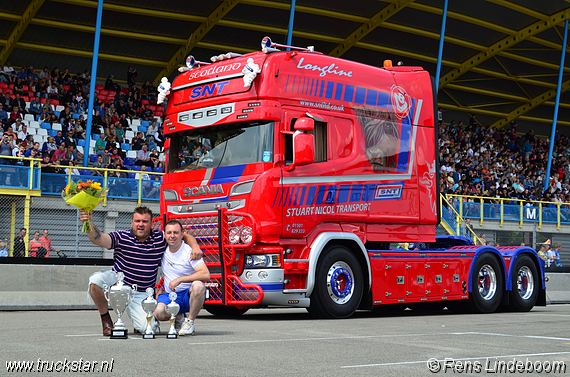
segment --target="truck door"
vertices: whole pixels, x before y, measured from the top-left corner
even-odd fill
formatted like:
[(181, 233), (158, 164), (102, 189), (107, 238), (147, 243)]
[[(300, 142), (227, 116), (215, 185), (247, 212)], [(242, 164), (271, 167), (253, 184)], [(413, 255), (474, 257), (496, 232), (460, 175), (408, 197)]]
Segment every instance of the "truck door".
[[(334, 182), (335, 176), (335, 171), (330, 152), (330, 140), (329, 136), (330, 119), (328, 115), (317, 112), (311, 109), (309, 113), (314, 117), (314, 130), (310, 133), (314, 134), (315, 148), (315, 163), (303, 166), (297, 166), (292, 170), (288, 167), (293, 161), (293, 136), (289, 133), (282, 133), (280, 143), (285, 159), (285, 165), (282, 169), (281, 205), (283, 212), (283, 238), (298, 238), (305, 237), (317, 224), (328, 221), (335, 221), (335, 209), (338, 187)], [(307, 109), (285, 109), (284, 114), (284, 119), (281, 130), (285, 132), (295, 131), (294, 126), (296, 120), (307, 115)]]

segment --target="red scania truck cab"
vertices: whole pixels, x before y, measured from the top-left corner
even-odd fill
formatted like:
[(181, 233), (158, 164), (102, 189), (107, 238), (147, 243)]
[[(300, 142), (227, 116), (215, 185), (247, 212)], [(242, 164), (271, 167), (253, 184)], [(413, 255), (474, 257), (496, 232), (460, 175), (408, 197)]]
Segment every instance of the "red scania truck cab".
[[(243, 55), (229, 53), (212, 58), (213, 64), (191, 65), (173, 81), (164, 122), (167, 158), (161, 193), (161, 217), (154, 220), (160, 230), (169, 219), (177, 219), (199, 241), (211, 274), (205, 308), (216, 315), (240, 314), (252, 307), (304, 307), (319, 317), (345, 318), (360, 310), (388, 304), (432, 303), (443, 306), (462, 303), (479, 312), (494, 312), (500, 305), (519, 310), (530, 310), (535, 304), (545, 304), (544, 270), (535, 251), (528, 247), (498, 248), (474, 245), (463, 237), (435, 237), (439, 216), (436, 102), (433, 81), (428, 72), (419, 67), (395, 66), (375, 67), (323, 55), (310, 48), (279, 51), (265, 37), (262, 51)], [(390, 247), (398, 243), (411, 244), (410, 250)]]

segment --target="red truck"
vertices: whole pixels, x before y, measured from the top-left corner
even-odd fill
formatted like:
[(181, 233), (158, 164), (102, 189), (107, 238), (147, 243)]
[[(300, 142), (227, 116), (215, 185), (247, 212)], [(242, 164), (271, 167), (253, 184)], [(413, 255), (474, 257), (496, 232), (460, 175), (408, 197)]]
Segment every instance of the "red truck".
[[(388, 61), (380, 68), (322, 55), (310, 47), (279, 51), (266, 36), (261, 51), (243, 55), (229, 53), (212, 58), (213, 63), (194, 66), (194, 58), (173, 81), (164, 122), (167, 158), (161, 193), (161, 217), (154, 220), (158, 229), (168, 220), (177, 218), (200, 242), (211, 274), (205, 308), (215, 315), (240, 315), (252, 307), (303, 307), (318, 317), (343, 318), (351, 316), (357, 309), (373, 309), (392, 304), (411, 306), (427, 302), (433, 307), (466, 307), (479, 312), (493, 312), (501, 306), (522, 312), (546, 303), (544, 269), (535, 251), (528, 247), (474, 246), (469, 239), (457, 236), (435, 237), (440, 218), (438, 200), (437, 105), (433, 79), (422, 67), (394, 66)], [(390, 246), (404, 243), (410, 247), (398, 248)]]

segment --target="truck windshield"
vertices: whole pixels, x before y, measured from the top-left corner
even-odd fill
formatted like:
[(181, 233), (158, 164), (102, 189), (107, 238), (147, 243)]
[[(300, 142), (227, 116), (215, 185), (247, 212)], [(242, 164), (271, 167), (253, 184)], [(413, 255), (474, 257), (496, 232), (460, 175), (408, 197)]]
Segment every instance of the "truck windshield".
[(203, 169), (251, 163), (266, 162), (273, 162), (273, 122), (255, 121), (253, 122), (243, 122), (219, 125), (181, 132), (171, 135), (167, 172), (175, 172)]

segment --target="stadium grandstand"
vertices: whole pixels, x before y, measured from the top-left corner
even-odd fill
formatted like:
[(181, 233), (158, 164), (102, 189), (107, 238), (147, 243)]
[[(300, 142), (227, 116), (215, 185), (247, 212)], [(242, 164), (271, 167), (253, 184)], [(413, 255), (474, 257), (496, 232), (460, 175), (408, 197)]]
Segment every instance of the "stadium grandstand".
[[(164, 159), (162, 124), (166, 106), (157, 104), (157, 85), (163, 76), (173, 79), (189, 54), (204, 62), (224, 52), (244, 53), (259, 50), (261, 38), (270, 34), (275, 42), (314, 47), (322, 53), (380, 67), (386, 58), (410, 66), (422, 66), (437, 78), (439, 115), (440, 188), (444, 210), (441, 232), (466, 235), (481, 243), (480, 233), (487, 232), (487, 242), (536, 244), (550, 239), (570, 246), (570, 145), (567, 128), (570, 124), (570, 83), (563, 60), (565, 24), (570, 17), (569, 1), (497, 0), (481, 1), (405, 0), (372, 1), (355, 3), (337, 0), (280, 1), (236, 0), (191, 3), (179, 0), (159, 3), (147, 0), (110, 0), (102, 2), (102, 18), (99, 26), (96, 0), (26, 0), (0, 3), (0, 117), (3, 135), (10, 144), (10, 154), (0, 162), (0, 220), (5, 226), (0, 238), (8, 238), (9, 255), (13, 255), (13, 240), (21, 226), (30, 230), (48, 228), (70, 257), (111, 258), (109, 253), (91, 245), (85, 236), (74, 230), (75, 210), (65, 206), (59, 196), (63, 188), (74, 179), (92, 179), (111, 189), (98, 220), (105, 229), (125, 228), (133, 205), (145, 204), (158, 211), (159, 191)], [(193, 145), (189, 142), (181, 159), (191, 162)], [(549, 176), (547, 170), (550, 144), (554, 144)], [(95, 43), (100, 46), (96, 52), (97, 70), (92, 72)], [(467, 218), (473, 219), (477, 230), (464, 226)], [(557, 126), (553, 141), (550, 133), (555, 119)], [(53, 219), (62, 219), (62, 224), (54, 227)]]

